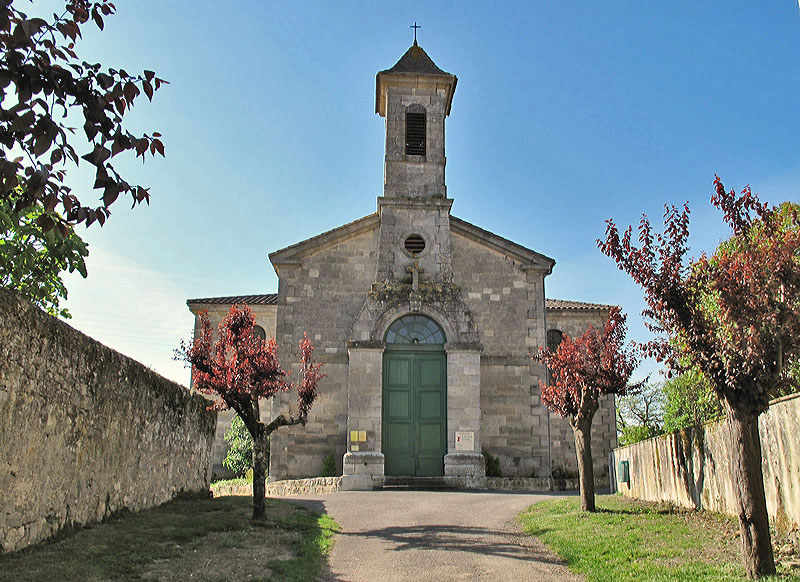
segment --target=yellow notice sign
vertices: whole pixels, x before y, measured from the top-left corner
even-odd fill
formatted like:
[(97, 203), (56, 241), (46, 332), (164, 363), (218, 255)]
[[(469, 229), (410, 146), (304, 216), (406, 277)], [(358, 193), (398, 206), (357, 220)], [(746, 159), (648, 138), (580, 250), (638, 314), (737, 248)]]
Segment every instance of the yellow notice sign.
[(358, 440), (361, 442), (366, 442), (367, 440), (367, 435), (366, 431), (359, 431), (358, 434)]
[(359, 432), (354, 430), (355, 431), (350, 431), (350, 438), (351, 442), (358, 442)]

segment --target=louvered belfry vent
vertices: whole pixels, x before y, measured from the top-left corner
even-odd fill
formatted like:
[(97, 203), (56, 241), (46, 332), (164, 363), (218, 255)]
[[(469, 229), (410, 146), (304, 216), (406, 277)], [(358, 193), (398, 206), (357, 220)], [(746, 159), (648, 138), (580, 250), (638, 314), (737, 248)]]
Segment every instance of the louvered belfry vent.
[(405, 151), (406, 155), (417, 155), (426, 156), (426, 115), (424, 112), (420, 113), (416, 112), (406, 112), (406, 142)]
[(405, 239), (404, 243), (404, 247), (409, 254), (416, 255), (422, 252), (425, 248), (425, 241), (423, 237), (417, 234), (412, 234)]

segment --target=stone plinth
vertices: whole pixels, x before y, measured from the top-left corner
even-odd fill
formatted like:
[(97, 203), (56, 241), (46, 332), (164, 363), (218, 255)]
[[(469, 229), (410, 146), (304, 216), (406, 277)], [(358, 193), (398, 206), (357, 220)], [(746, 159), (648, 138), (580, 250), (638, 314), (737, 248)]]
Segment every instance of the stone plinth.
[(384, 480), (384, 454), (375, 452), (349, 452), (344, 455), (343, 462), (343, 474), (341, 484), (341, 490), (369, 490), (382, 488)]
[(444, 458), (444, 472), (446, 477), (454, 476), (463, 477), (485, 477), (485, 460), (482, 454), (476, 453), (457, 452), (455, 453), (448, 453)]

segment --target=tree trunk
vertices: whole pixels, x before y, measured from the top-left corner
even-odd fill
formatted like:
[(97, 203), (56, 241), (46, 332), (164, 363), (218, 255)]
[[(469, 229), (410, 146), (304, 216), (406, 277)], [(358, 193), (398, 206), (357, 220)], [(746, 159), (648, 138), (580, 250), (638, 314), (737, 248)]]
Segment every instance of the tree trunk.
[(257, 435), (254, 435), (253, 442), (253, 513), (252, 518), (256, 520), (265, 518), (265, 491), (266, 469), (266, 462), (268, 451), (268, 437), (263, 425), (259, 422), (259, 429)]
[(739, 520), (744, 562), (748, 577), (752, 579), (776, 573), (770, 536), (768, 516), (763, 481), (761, 447), (757, 416), (750, 411), (734, 410), (728, 407), (727, 423), (729, 432), (730, 460), (731, 475), (737, 497)]
[(593, 466), (591, 450), (591, 420), (580, 419), (573, 424), (573, 429), (575, 440), (578, 467), (581, 504), (582, 511), (595, 512), (595, 498), (594, 485)]

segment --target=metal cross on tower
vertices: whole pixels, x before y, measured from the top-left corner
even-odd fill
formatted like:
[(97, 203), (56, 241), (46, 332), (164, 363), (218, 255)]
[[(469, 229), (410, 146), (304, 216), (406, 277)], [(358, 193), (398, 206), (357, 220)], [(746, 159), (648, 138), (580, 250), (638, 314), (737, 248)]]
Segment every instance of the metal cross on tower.
[(421, 28), (421, 26), (417, 25), (416, 21), (415, 20), (414, 25), (410, 25), (409, 27), (414, 29), (414, 45), (417, 45), (417, 29)]

